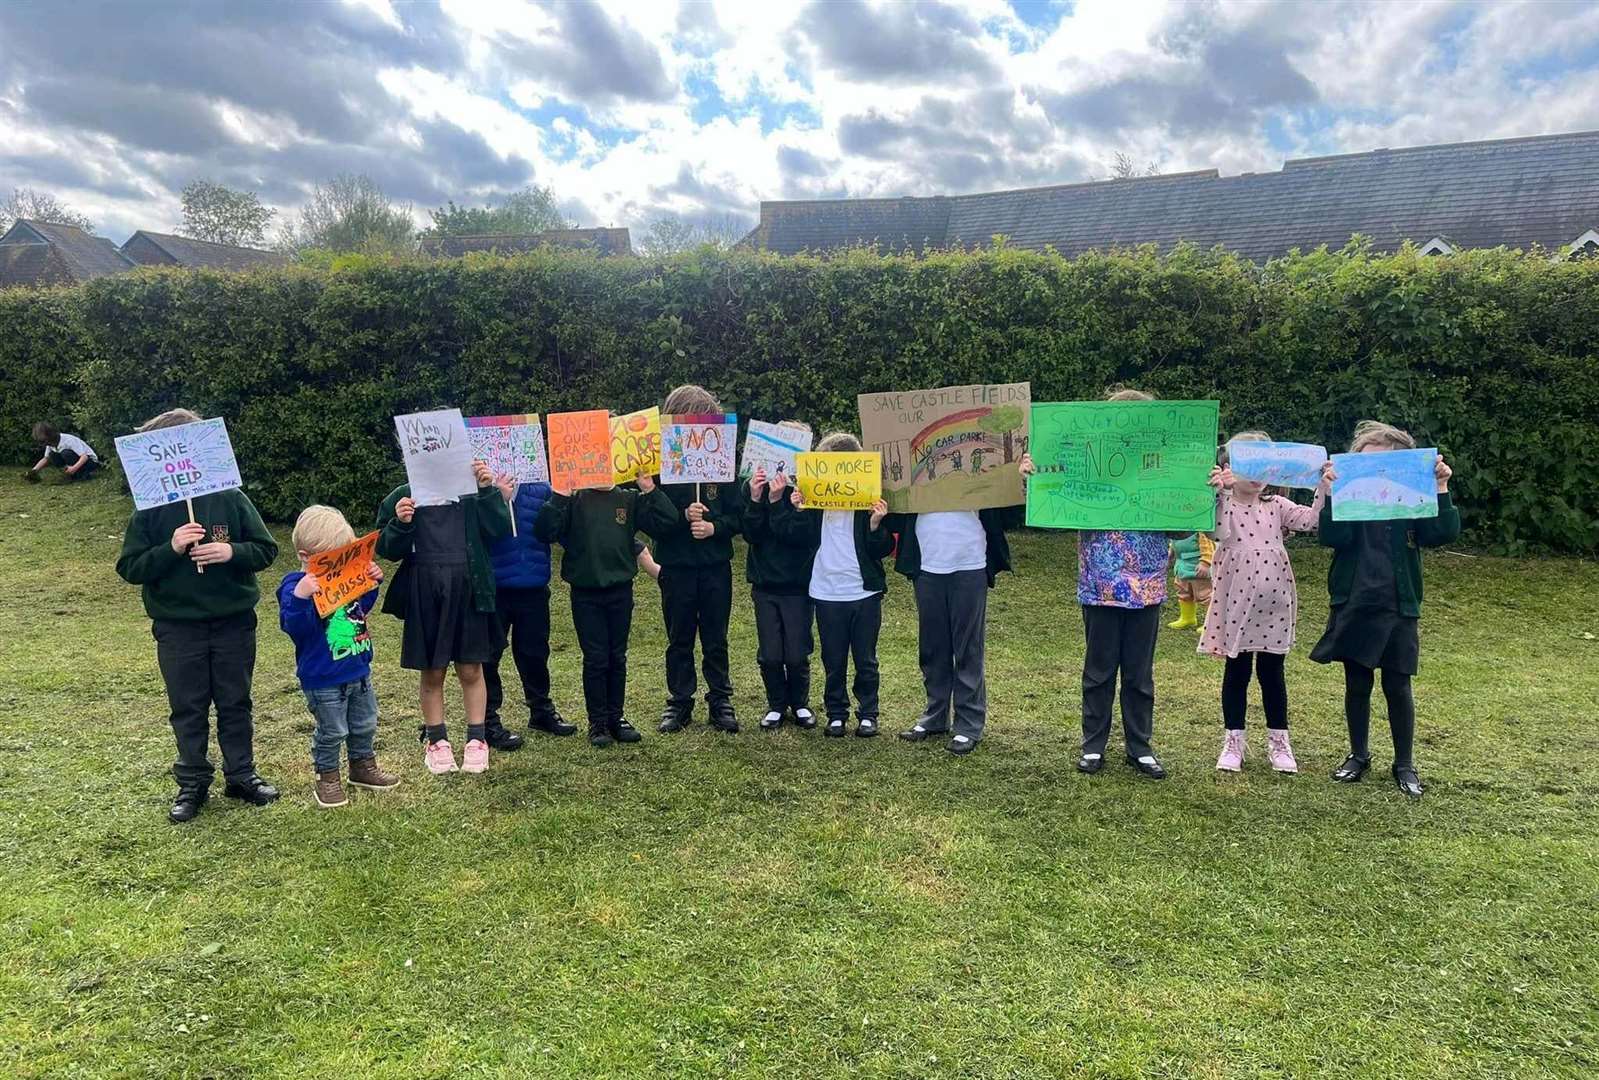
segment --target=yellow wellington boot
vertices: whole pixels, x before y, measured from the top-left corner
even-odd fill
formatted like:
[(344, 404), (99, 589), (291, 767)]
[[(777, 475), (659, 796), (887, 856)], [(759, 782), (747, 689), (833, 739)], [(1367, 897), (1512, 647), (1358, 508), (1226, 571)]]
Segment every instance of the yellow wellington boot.
[(1197, 627), (1197, 603), (1192, 600), (1180, 599), (1179, 604), (1179, 618), (1174, 622), (1167, 624), (1170, 629), (1185, 629)]

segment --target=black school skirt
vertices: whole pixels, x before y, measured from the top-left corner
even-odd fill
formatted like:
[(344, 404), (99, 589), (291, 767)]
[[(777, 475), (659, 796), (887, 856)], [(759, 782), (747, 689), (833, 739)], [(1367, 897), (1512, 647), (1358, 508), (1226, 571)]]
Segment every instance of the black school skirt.
[(408, 566), (408, 594), (404, 607), (401, 667), (413, 670), (436, 670), (448, 667), (452, 663), (484, 663), (494, 661), (504, 649), (506, 638), (497, 614), (477, 612), (466, 563), (417, 561)]
[(1353, 609), (1347, 603), (1331, 609), (1326, 630), (1309, 654), (1311, 660), (1321, 663), (1350, 662), (1368, 668), (1415, 676), (1419, 667), (1419, 619), (1402, 616), (1393, 610)]

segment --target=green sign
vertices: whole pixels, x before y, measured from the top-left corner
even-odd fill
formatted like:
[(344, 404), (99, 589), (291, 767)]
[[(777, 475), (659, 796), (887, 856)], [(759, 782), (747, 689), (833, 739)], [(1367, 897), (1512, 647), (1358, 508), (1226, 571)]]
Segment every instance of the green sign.
[(1035, 403), (1031, 405), (1030, 448), (1036, 471), (1027, 484), (1026, 524), (1048, 528), (1167, 531), (1208, 530), (1215, 528), (1215, 496), (1207, 481), (1217, 457), (1218, 402), (1213, 401), (1104, 401), (1098, 402)]

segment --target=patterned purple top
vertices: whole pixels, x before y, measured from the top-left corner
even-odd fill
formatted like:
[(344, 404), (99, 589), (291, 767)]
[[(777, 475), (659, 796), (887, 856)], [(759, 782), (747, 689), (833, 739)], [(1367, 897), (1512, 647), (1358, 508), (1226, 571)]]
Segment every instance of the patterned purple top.
[(1137, 609), (1161, 605), (1166, 597), (1168, 538), (1165, 533), (1146, 531), (1087, 531), (1078, 533), (1079, 563), (1078, 600), (1080, 604)]

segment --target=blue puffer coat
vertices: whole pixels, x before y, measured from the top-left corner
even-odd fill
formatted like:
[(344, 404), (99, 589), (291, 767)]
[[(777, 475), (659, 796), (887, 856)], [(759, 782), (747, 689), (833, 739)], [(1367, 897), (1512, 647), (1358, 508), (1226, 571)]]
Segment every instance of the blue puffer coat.
[(490, 555), (497, 586), (504, 588), (530, 588), (547, 587), (551, 577), (551, 552), (549, 546), (537, 540), (534, 534), (534, 521), (545, 502), (550, 498), (551, 489), (546, 483), (521, 484), (510, 507), (516, 526), (516, 535), (503, 538), (491, 547)]

